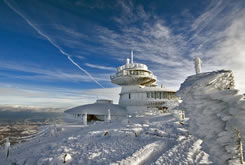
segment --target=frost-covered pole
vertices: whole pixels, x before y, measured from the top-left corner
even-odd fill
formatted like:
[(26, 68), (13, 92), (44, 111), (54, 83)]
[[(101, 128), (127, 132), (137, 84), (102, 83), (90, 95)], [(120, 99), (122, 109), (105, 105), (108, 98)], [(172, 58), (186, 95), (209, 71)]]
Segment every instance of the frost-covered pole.
[(83, 123), (86, 127), (87, 125), (87, 112), (85, 112), (85, 114), (83, 116)]
[(202, 62), (200, 58), (198, 57), (197, 57), (194, 59), (195, 67), (196, 74), (199, 74), (201, 71), (201, 64)]
[(240, 139), (239, 144), (240, 148), (239, 146), (240, 152), (240, 158), (241, 164), (244, 164), (243, 153), (243, 146), (241, 138)]
[(10, 145), (9, 138), (6, 138), (6, 141), (4, 145), (5, 149), (5, 154), (6, 160), (8, 158), (10, 149)]
[(108, 116), (107, 121), (110, 122), (111, 120), (111, 113), (109, 108), (108, 111)]
[(240, 159), (240, 163), (243, 164), (244, 164), (243, 158), (243, 154), (242, 141), (241, 137), (240, 132), (237, 128), (235, 128), (236, 134), (237, 132), (238, 142), (239, 147)]

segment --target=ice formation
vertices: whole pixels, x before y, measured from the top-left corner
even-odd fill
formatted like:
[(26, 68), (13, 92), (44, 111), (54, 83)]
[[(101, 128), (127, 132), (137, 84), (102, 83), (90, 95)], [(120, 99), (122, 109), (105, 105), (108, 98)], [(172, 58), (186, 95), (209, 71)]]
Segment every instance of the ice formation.
[(219, 71), (202, 73), (188, 77), (181, 85), (178, 95), (182, 98), (181, 108), (185, 110), (186, 114), (190, 117), (189, 123), (190, 127), (189, 129), (190, 133), (204, 140), (203, 146), (208, 152), (215, 163), (216, 164), (241, 164), (241, 157), (238, 133), (240, 132), (243, 137), (245, 134), (245, 101), (242, 95), (238, 94), (238, 90), (234, 89), (234, 77), (232, 71), (228, 70), (223, 70)]

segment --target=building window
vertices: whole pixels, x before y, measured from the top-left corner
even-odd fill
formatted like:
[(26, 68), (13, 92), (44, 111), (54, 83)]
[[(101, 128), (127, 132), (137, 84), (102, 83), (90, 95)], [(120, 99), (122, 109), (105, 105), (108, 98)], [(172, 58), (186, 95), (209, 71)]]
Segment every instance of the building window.
[(150, 98), (150, 92), (147, 92), (147, 98)]
[(159, 99), (160, 99), (160, 92), (156, 92), (156, 98)]
[(131, 99), (131, 94), (129, 92), (129, 99)]

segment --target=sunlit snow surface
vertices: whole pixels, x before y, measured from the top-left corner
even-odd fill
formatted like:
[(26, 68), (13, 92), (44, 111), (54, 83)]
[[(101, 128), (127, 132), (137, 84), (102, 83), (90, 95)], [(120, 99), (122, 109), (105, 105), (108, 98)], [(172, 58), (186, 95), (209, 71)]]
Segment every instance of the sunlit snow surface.
[[(207, 164), (210, 162), (206, 153), (202, 151), (200, 145), (203, 142), (189, 134), (187, 129), (188, 125), (187, 124), (183, 125), (175, 118), (173, 114), (164, 114), (160, 115), (125, 119), (121, 121), (103, 122), (95, 123), (86, 127), (79, 125), (57, 125), (57, 136), (46, 135), (37, 139), (24, 143), (12, 146), (10, 153), (10, 157), (6, 160), (1, 156), (0, 161), (4, 164), (9, 164), (13, 163), (29, 165), (38, 164), (36, 165), (49, 164), (65, 164), (80, 164), (136, 164), (178, 164), (179, 161), (183, 164), (196, 164), (203, 163)], [(2, 151), (0, 155), (5, 155)]]

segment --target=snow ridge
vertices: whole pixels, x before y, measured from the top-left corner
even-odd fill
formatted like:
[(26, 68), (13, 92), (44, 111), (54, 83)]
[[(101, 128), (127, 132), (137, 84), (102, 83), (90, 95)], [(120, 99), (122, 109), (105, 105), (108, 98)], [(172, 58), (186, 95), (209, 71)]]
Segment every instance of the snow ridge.
[(141, 149), (136, 152), (131, 156), (127, 158), (117, 162), (118, 163), (113, 163), (110, 165), (134, 165), (141, 164), (148, 159), (152, 157), (152, 155), (153, 155), (159, 152), (164, 148), (166, 144), (161, 141), (157, 141), (155, 142), (154, 142), (145, 146)]
[(189, 165), (200, 164), (208, 164), (212, 163), (208, 160), (208, 156), (205, 152), (201, 151), (201, 146), (202, 140), (198, 139), (198, 140), (195, 138), (191, 136), (187, 136), (189, 137), (184, 137), (184, 139), (180, 139), (181, 143), (177, 143), (177, 145), (176, 145), (161, 156), (158, 158), (156, 162), (152, 163), (152, 165), (172, 164), (179, 164), (180, 162), (183, 164)]
[(204, 140), (203, 143), (204, 148), (208, 151), (211, 156), (211, 159), (217, 164), (241, 164), (238, 138), (236, 129), (237, 131), (238, 129), (243, 137), (245, 134), (245, 129), (244, 131), (245, 123), (244, 119), (245, 117), (245, 101), (241, 99), (244, 97), (238, 94), (238, 90), (234, 89), (234, 77), (232, 71), (226, 70), (198, 74), (187, 78), (177, 93), (183, 100), (181, 107), (190, 118), (189, 122), (190, 126), (189, 131), (194, 135)]

